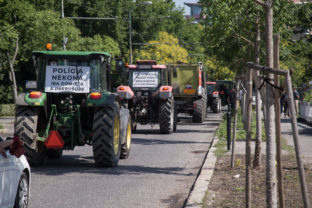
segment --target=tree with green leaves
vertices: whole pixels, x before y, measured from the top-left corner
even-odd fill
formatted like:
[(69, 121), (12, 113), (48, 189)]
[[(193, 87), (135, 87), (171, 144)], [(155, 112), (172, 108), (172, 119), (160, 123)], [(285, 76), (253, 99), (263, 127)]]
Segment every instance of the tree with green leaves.
[(171, 35), (165, 32), (160, 32), (159, 31), (157, 39), (153, 41), (149, 41), (145, 47), (139, 52), (138, 57), (141, 59), (150, 59), (155, 60), (159, 63), (161, 64), (176, 63), (179, 61), (183, 62), (187, 62), (188, 58), (188, 55), (187, 50), (180, 46), (179, 43), (178, 39)]

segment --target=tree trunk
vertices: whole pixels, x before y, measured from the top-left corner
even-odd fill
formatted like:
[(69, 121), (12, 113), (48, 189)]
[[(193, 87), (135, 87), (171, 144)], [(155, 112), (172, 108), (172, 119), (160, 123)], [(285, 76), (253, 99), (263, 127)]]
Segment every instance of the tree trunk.
[[(261, 115), (260, 95), (260, 93), (257, 87), (256, 87), (255, 91), (256, 97), (256, 130), (255, 147), (255, 151), (253, 163), (253, 167), (256, 168), (260, 167), (261, 163), (261, 150), (262, 134)], [(255, 64), (259, 65), (260, 63), (260, 21), (259, 12), (258, 12), (256, 24), (256, 32), (255, 51)], [(257, 77), (260, 74), (258, 70), (257, 69), (256, 73)]]
[(7, 60), (9, 64), (9, 73), (12, 84), (12, 88), (13, 98), (13, 103), (16, 104), (17, 96), (17, 87), (15, 73), (14, 68), (14, 64), (18, 53), (19, 47), (19, 37), (17, 37), (16, 40), (15, 50), (13, 56), (11, 60), (10, 55), (8, 51), (5, 51), (5, 53)]
[[(266, 104), (266, 121), (265, 125), (266, 133), (266, 161), (267, 165), (266, 170), (266, 200), (268, 208), (277, 208), (277, 184), (276, 177), (275, 160), (276, 154), (275, 131), (275, 123), (274, 100), (274, 95), (273, 88), (270, 84), (266, 84), (266, 97), (267, 95)], [(267, 67), (273, 68), (273, 7), (273, 0), (267, 0), (265, 8), (266, 18), (266, 57)], [(273, 76), (272, 74), (268, 74), (267, 77), (272, 83)]]
[(14, 66), (10, 64), (10, 73), (12, 78), (11, 82), (12, 80), (12, 84), (11, 88), (12, 86), (13, 99), (13, 103), (16, 104), (17, 96), (17, 87), (15, 74), (14, 70)]
[(238, 79), (237, 79), (235, 87), (235, 95), (234, 110), (234, 114), (233, 129), (232, 146), (231, 163), (231, 168), (233, 168), (234, 167), (235, 153), (236, 134), (237, 119), (238, 103), (240, 91), (240, 85), (241, 81)]
[(245, 200), (245, 206), (246, 208), (250, 208), (251, 206), (251, 148), (250, 144), (251, 136), (251, 131), (252, 111), (252, 69), (249, 69), (247, 75), (247, 85), (246, 112), (247, 115), (246, 120), (246, 175), (245, 182), (246, 180)]

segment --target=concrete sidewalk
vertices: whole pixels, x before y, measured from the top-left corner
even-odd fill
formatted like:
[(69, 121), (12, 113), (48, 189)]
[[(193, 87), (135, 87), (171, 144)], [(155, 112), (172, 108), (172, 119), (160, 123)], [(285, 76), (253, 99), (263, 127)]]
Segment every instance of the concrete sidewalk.
[(15, 118), (13, 117), (2, 117), (4, 118), (0, 118), (0, 125), (2, 128), (0, 130), (0, 135), (4, 137), (12, 136), (14, 133), (14, 124)]

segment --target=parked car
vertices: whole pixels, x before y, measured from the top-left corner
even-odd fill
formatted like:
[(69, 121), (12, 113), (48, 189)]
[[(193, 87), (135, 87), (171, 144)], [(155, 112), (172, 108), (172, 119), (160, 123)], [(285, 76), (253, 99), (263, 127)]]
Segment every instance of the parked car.
[[(31, 176), (30, 167), (25, 156), (23, 155), (18, 155), (19, 157), (15, 156), (13, 152), (8, 149), (5, 149), (6, 156), (0, 154), (0, 208), (27, 208), (29, 199), (30, 190), (30, 186)], [(0, 136), (0, 143), (4, 141)]]

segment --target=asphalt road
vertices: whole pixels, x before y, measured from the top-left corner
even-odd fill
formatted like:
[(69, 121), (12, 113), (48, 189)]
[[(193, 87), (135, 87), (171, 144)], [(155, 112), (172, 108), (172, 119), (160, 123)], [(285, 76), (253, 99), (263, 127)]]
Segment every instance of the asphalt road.
[(137, 131), (132, 137), (132, 143), (130, 157), (124, 160), (120, 160), (118, 167), (112, 168), (97, 168), (94, 164), (92, 150), (91, 146), (78, 147), (73, 151), (66, 151), (61, 159), (53, 160), (48, 160), (46, 164), (42, 167), (32, 168), (32, 176), (30, 208), (52, 208), (56, 207), (69, 208), (76, 207), (82, 208), (86, 207), (91, 208), (134, 208), (145, 207), (143, 208), (183, 207), (208, 150), (223, 113), (215, 114), (209, 111), (207, 120), (202, 124), (192, 124), (189, 117), (180, 117), (177, 132), (169, 135), (160, 134), (158, 124), (153, 127), (149, 126), (139, 126)]

